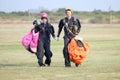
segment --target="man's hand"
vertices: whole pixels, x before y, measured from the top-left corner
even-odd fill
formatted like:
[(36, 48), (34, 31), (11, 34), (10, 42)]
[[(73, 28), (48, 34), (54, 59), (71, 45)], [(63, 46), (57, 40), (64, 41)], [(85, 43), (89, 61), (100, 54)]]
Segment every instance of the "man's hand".
[(57, 41), (59, 41), (59, 37), (55, 36), (54, 39)]

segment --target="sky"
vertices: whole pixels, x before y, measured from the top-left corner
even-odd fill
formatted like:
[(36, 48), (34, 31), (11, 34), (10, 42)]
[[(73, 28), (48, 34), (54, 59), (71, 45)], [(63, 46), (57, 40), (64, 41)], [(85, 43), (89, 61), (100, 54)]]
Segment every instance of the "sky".
[(109, 11), (109, 10), (120, 11), (120, 0), (0, 0), (0, 11), (8, 12), (17, 11), (25, 11), (31, 9), (45, 9), (52, 10), (56, 10), (60, 8), (71, 8), (76, 11), (92, 11), (96, 9), (96, 10)]

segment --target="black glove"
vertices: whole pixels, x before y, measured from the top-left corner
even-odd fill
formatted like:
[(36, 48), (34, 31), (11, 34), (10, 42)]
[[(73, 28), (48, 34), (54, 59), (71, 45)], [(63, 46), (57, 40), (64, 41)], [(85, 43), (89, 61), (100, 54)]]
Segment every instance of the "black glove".
[(33, 25), (37, 26), (40, 25), (41, 22), (38, 20), (34, 20), (33, 23)]

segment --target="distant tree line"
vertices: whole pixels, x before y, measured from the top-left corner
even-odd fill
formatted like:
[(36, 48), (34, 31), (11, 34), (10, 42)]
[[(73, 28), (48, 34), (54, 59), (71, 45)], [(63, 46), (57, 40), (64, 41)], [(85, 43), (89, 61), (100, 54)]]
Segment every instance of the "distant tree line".
[[(12, 20), (10, 21), (14, 20), (29, 21), (33, 21), (35, 19), (39, 19), (40, 17), (40, 13), (45, 12), (49, 15), (49, 17), (50, 21), (54, 23), (58, 22), (61, 18), (64, 18), (65, 14), (65, 8), (59, 8), (59, 9), (55, 11), (43, 10), (38, 12), (26, 11), (10, 12), (8, 13), (0, 11), (0, 20)], [(112, 23), (110, 22), (115, 23), (120, 23), (120, 11), (107, 11), (95, 10), (90, 12), (86, 11), (73, 11), (74, 16), (78, 18), (83, 23)]]

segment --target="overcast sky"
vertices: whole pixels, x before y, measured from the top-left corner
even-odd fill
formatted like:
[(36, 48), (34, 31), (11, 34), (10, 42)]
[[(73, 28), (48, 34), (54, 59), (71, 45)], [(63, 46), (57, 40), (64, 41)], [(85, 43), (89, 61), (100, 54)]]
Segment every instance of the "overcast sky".
[(15, 11), (24, 11), (30, 9), (42, 9), (40, 8), (51, 10), (61, 8), (65, 8), (69, 7), (73, 9), (73, 10), (80, 11), (93, 11), (95, 9), (99, 10), (97, 9), (99, 9), (103, 11), (109, 11), (109, 9), (116, 11), (120, 11), (120, 0), (0, 0), (0, 11), (10, 12)]

